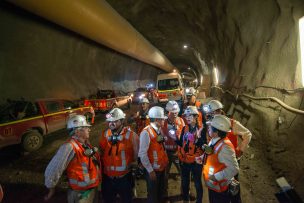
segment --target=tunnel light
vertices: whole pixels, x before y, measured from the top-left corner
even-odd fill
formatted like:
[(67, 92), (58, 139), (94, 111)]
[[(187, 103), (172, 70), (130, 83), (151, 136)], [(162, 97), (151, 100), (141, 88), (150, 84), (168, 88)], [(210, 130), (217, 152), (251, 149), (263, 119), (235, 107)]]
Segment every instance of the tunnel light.
[(218, 70), (215, 66), (213, 69), (213, 81), (214, 85), (218, 85), (219, 79), (219, 75)]
[(300, 45), (301, 61), (301, 66), (302, 82), (302, 86), (304, 86), (304, 15), (299, 21), (299, 29), (300, 41)]
[(174, 74), (176, 71), (176, 69), (173, 69)]
[(188, 45), (183, 45), (183, 48), (186, 49), (188, 48)]

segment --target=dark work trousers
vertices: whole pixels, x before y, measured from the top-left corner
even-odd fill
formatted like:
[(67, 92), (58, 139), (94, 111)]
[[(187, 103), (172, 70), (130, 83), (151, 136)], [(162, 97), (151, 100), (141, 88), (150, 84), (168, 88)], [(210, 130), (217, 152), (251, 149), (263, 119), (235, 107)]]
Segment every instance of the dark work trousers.
[(223, 192), (219, 193), (221, 192), (216, 192), (210, 189), (208, 189), (209, 201), (211, 203), (231, 203), (231, 196), (228, 192), (228, 191)]
[[(242, 203), (241, 196), (241, 190), (239, 190), (239, 191), (236, 195), (231, 197), (231, 202), (234, 203)], [(238, 175), (234, 176), (235, 179), (239, 181), (239, 176), (238, 178), (239, 174), (236, 174)], [(240, 168), (240, 160), (238, 160), (238, 164)]]
[(189, 201), (189, 192), (191, 173), (192, 173), (196, 190), (196, 203), (201, 203), (202, 201), (203, 193), (202, 182), (201, 177), (202, 179), (202, 169), (203, 165), (195, 163), (187, 164), (189, 163), (181, 163), (181, 182), (182, 190), (183, 194), (182, 194), (184, 202), (185, 201)]
[(124, 176), (119, 178), (115, 178), (104, 175), (103, 174), (102, 187), (102, 193), (105, 203), (111, 203), (115, 202), (115, 201), (117, 194), (119, 195), (121, 200), (120, 202), (127, 203), (131, 203), (132, 201), (132, 187), (131, 182), (132, 180), (131, 173), (129, 173)]
[(164, 188), (165, 192), (165, 196), (168, 196), (168, 185), (169, 175), (172, 164), (173, 163), (177, 169), (179, 175), (181, 170), (178, 157), (176, 151), (173, 151), (167, 150), (167, 154), (169, 162), (166, 169), (165, 180), (165, 184)]
[(160, 203), (164, 201), (164, 188), (165, 174), (165, 170), (161, 171), (155, 171), (156, 175), (156, 180), (154, 181), (151, 180), (148, 172), (145, 169), (145, 177), (147, 185), (147, 191), (148, 195), (147, 202), (150, 203)]

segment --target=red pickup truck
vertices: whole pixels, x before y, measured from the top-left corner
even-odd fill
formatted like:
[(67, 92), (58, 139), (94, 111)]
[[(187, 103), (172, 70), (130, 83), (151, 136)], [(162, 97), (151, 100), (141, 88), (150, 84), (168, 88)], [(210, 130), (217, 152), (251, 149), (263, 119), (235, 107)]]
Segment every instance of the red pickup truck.
[(130, 108), (130, 106), (132, 102), (132, 95), (126, 95), (121, 92), (112, 90), (98, 90), (96, 94), (90, 96), (90, 98), (84, 100), (84, 106), (92, 106), (96, 112), (98, 111), (105, 112), (111, 110), (111, 109), (116, 107), (120, 108), (125, 107)]
[(25, 100), (17, 101), (11, 101), (0, 107), (0, 148), (14, 144), (21, 144), (25, 151), (34, 151), (40, 148), (43, 143), (43, 137), (48, 134), (66, 127), (66, 123), (70, 116), (77, 114), (85, 115), (90, 123), (93, 123), (95, 115), (93, 108), (89, 107), (81, 107), (77, 104), (71, 101), (59, 99), (39, 99), (34, 102), (24, 101)]

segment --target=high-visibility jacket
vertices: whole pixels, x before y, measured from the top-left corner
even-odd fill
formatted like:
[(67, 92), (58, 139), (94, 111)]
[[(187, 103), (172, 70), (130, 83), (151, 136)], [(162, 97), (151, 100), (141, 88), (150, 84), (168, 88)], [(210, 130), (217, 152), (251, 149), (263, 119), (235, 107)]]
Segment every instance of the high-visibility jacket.
[(81, 143), (75, 139), (72, 138), (67, 142), (71, 144), (75, 153), (75, 157), (71, 160), (67, 167), (67, 175), (69, 183), (69, 186), (74, 190), (85, 190), (98, 186), (99, 183), (101, 179), (101, 174), (99, 166), (94, 164), (93, 159), (96, 159), (99, 163), (99, 156), (97, 152), (93, 156), (95, 157), (88, 157), (83, 154), (85, 150)]
[(128, 173), (129, 171), (129, 166), (134, 160), (134, 153), (133, 146), (132, 137), (134, 134), (129, 127), (124, 127), (119, 135), (120, 137), (119, 141), (114, 145), (109, 141), (109, 137), (112, 136), (112, 132), (109, 128), (103, 133), (101, 142), (100, 143), (101, 149), (103, 150), (102, 159), (104, 170), (104, 174), (105, 174), (110, 177), (119, 177), (124, 175)]
[(140, 135), (141, 131), (147, 126), (150, 124), (150, 118), (149, 120), (148, 116), (139, 115), (139, 116), (135, 118), (136, 126), (136, 131), (137, 135)]
[[(197, 147), (195, 144), (195, 140), (198, 139), (195, 131), (194, 134), (195, 138), (194, 142), (183, 138), (182, 148), (181, 146), (178, 146), (178, 156), (180, 161), (186, 163), (194, 163), (195, 161), (195, 157), (201, 156), (203, 153), (201, 147)], [(184, 128), (184, 132), (183, 136), (187, 136), (187, 135), (189, 132), (189, 127), (187, 124)], [(187, 143), (188, 141), (188, 145), (187, 147)], [(185, 149), (188, 148), (188, 150)]]
[(235, 133), (234, 135), (233, 129), (234, 121), (233, 119), (230, 119), (231, 123), (231, 132), (228, 133), (226, 137), (230, 140), (233, 146), (234, 146), (235, 152), (238, 158), (239, 153), (240, 155), (240, 150), (238, 146), (238, 137)]
[[(168, 120), (165, 120), (164, 126), (163, 130), (167, 138), (165, 142), (165, 148), (166, 150), (175, 151), (177, 150), (177, 144), (176, 144), (174, 139), (171, 138), (168, 134), (169, 134), (168, 125)], [(184, 120), (182, 118), (178, 117), (175, 120), (174, 125), (176, 129), (175, 134), (177, 139), (179, 139), (183, 128), (185, 125)]]
[(166, 168), (168, 163), (168, 159), (163, 143), (161, 143), (157, 142), (157, 134), (151, 125), (149, 125), (143, 129), (143, 131), (147, 131), (148, 134), (150, 139), (150, 143), (149, 148), (147, 153), (148, 155), (149, 160), (152, 166), (155, 171), (162, 171)]
[(197, 100), (196, 99), (195, 106), (199, 109), (201, 106), (201, 102)]
[(213, 181), (209, 179), (209, 176), (212, 175), (216, 174), (217, 172), (221, 171), (226, 168), (225, 164), (219, 162), (218, 155), (224, 145), (227, 145), (233, 149), (234, 148), (232, 144), (229, 139), (226, 136), (225, 138), (219, 141), (216, 144), (213, 148), (213, 153), (209, 155), (207, 155), (206, 162), (203, 168), (203, 174), (206, 185), (208, 188), (217, 192), (223, 192), (227, 190), (228, 188), (229, 180), (224, 179), (220, 181)]

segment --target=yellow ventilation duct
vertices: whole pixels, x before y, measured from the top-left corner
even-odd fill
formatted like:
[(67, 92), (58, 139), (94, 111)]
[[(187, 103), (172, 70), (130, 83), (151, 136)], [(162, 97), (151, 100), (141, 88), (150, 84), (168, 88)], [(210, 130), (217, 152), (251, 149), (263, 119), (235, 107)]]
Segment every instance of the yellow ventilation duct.
[(160, 68), (168, 72), (172, 71), (174, 67), (166, 57), (156, 48), (151, 44), (125, 20), (104, 0), (6, 0), (12, 3), (49, 20), (99, 43), (144, 62)]

